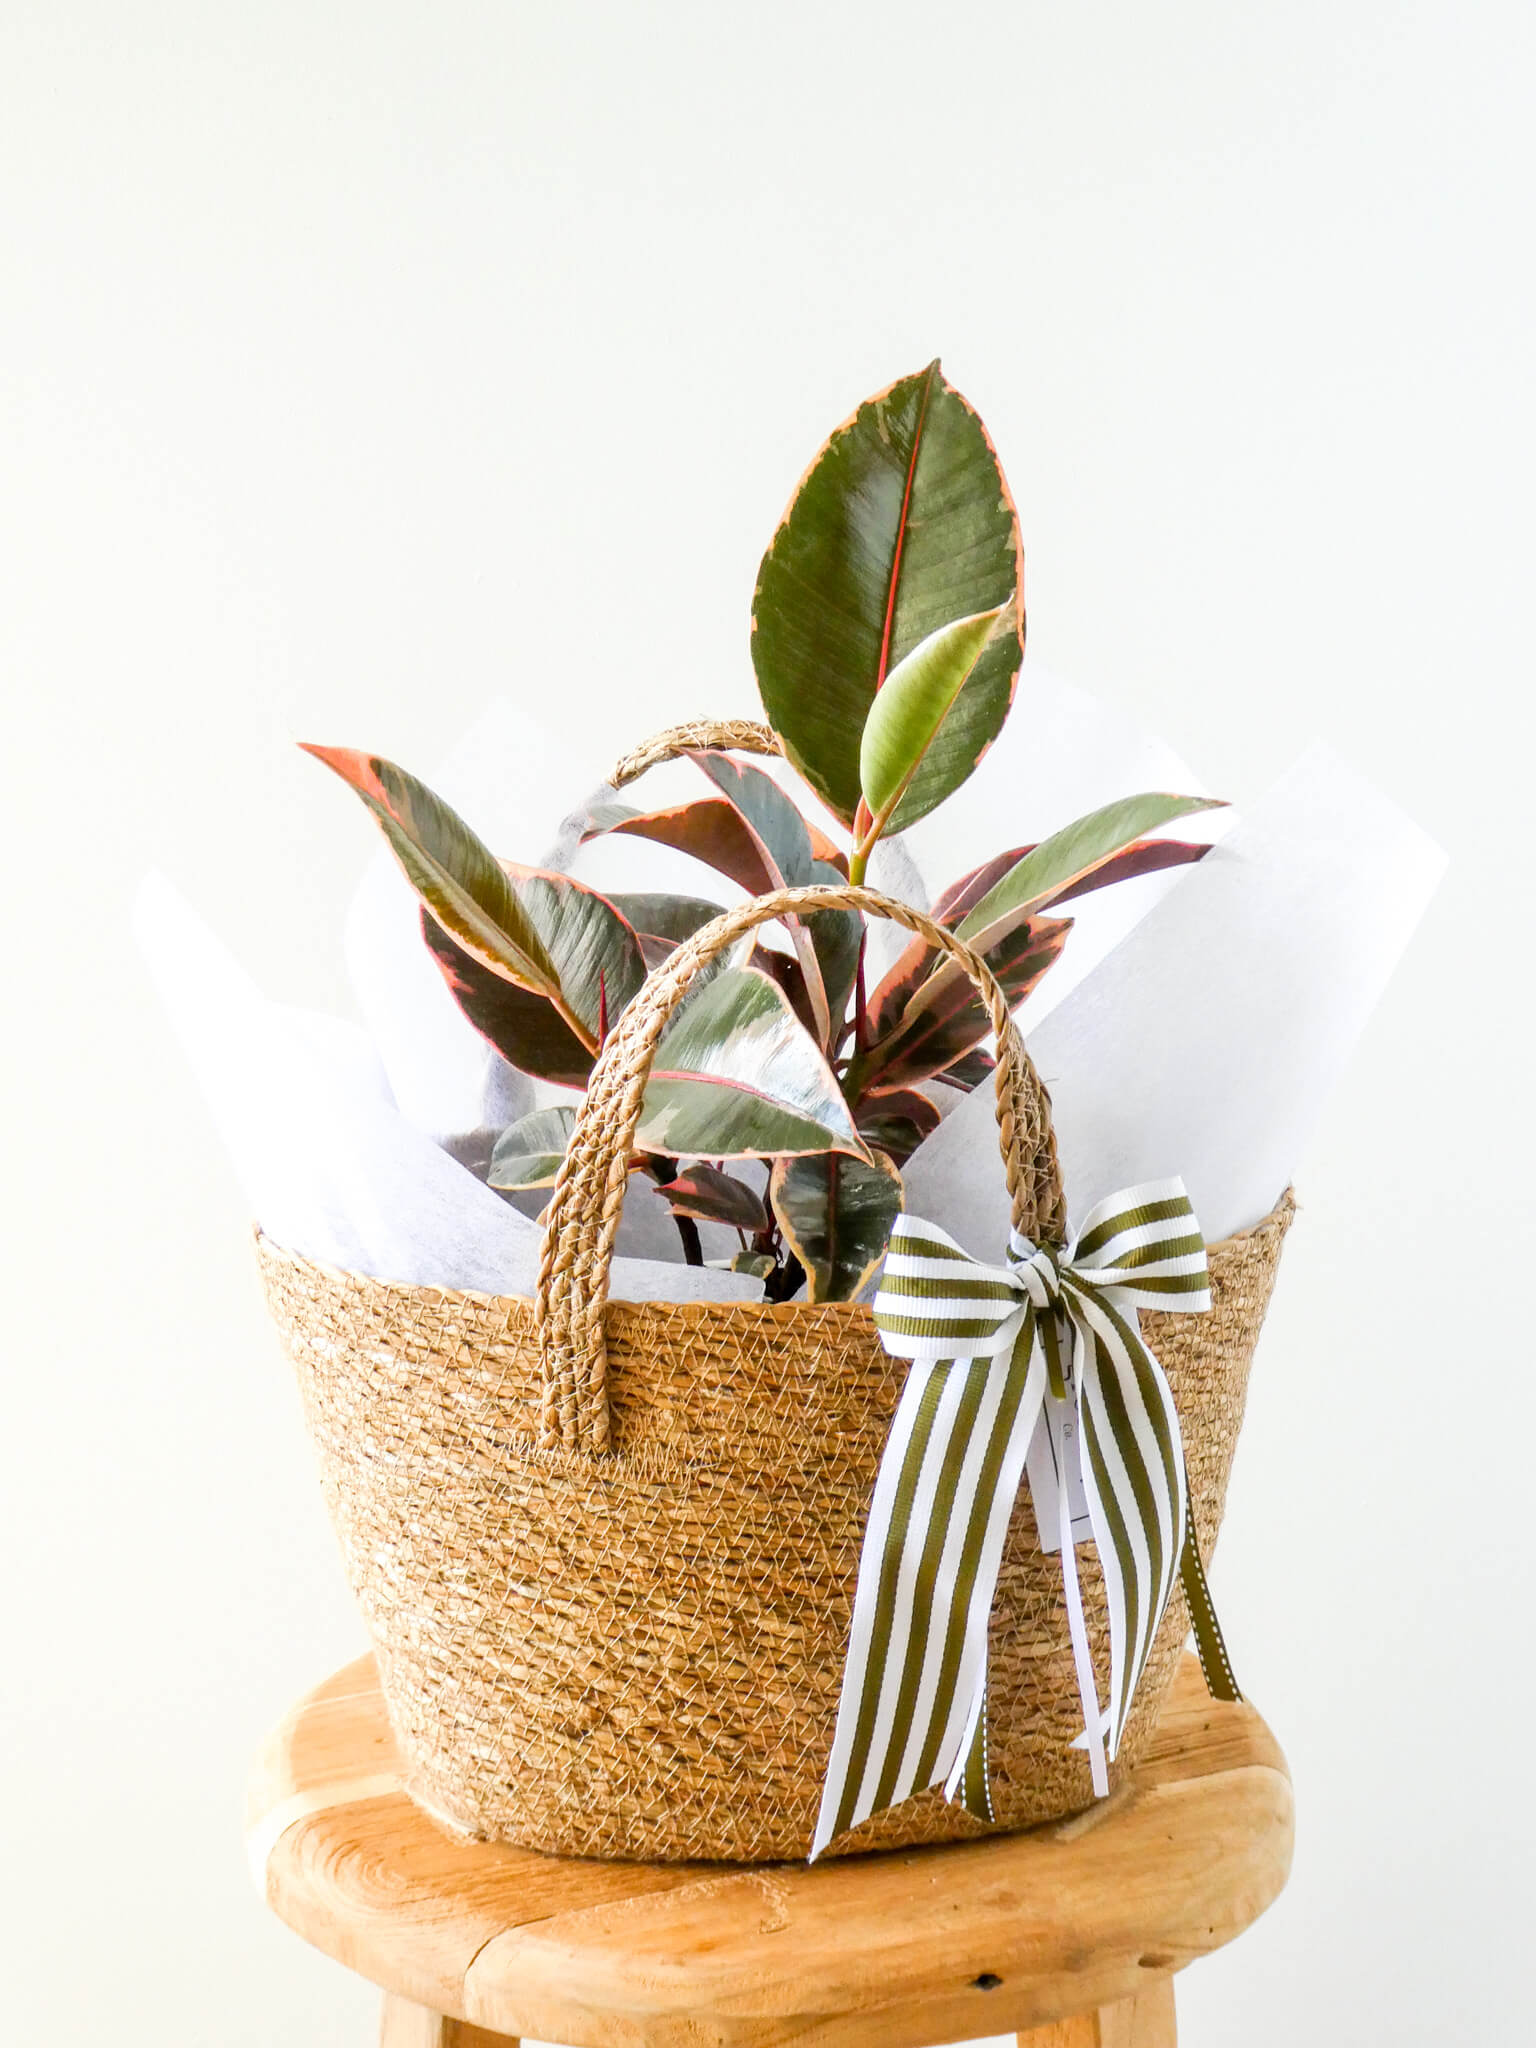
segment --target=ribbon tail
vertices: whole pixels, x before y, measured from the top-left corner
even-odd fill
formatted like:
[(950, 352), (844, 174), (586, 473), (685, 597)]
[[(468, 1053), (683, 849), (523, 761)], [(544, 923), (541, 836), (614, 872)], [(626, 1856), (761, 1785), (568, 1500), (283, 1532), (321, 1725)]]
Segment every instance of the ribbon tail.
[(1180, 1561), (1180, 1574), (1198, 1655), (1209, 1693), (1219, 1701), (1238, 1702), (1244, 1698), (1236, 1681), (1204, 1571), (1186, 1467), (1186, 1494), (1188, 1501), (1185, 1540)]
[(987, 1689), (984, 1681), (977, 1692), (959, 1756), (944, 1789), (945, 1799), (952, 1804), (958, 1802), (974, 1817), (990, 1824), (995, 1823), (996, 1816), (990, 1794)]
[[(1068, 1435), (1062, 1425), (1069, 1417), (1068, 1403), (1050, 1402), (1051, 1423), (1057, 1438), (1059, 1483), (1057, 1491), (1061, 1564), (1076, 1678), (1084, 1720), (1084, 1733), (1090, 1761), (1092, 1789), (1096, 1798), (1106, 1797), (1109, 1789), (1104, 1740), (1104, 1717), (1100, 1709), (1078, 1573), (1067, 1475)], [(1080, 1430), (1071, 1434), (1072, 1450), (1081, 1458)]]
[(1076, 1290), (1069, 1307), (1080, 1337), (1078, 1385), (1083, 1477), (1105, 1586), (1111, 1635), (1110, 1758), (1115, 1756), (1179, 1568), (1185, 1537), (1186, 1485), (1177, 1415), (1166, 1379), (1132, 1322), (1121, 1316), (1107, 1298)]
[(985, 1769), (985, 1685), (988, 1624), (1004, 1539), (1047, 1374), (1034, 1339), (1034, 1313), (1026, 1307), (999, 1358), (985, 1355), (913, 1366), (882, 1460), (861, 1556), (837, 1722), (811, 1857), (872, 1814), (950, 1778), (976, 1798), (976, 1768)]

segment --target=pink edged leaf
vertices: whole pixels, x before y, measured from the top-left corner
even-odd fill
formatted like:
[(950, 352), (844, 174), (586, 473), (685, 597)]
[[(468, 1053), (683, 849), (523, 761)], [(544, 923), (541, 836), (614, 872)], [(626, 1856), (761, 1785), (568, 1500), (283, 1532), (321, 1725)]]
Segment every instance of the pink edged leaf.
[[(1039, 902), (1031, 902), (997, 923), (983, 946), (995, 946), (1012, 930), (1032, 916), (1128, 879), (1199, 861), (1210, 849), (1207, 844), (1165, 839), (1139, 839), (1109, 855)], [(887, 1013), (896, 994), (909, 1001), (929, 978), (938, 989), (964, 980), (960, 970), (950, 961), (934, 958), (923, 940), (916, 938), (905, 947), (871, 997), (871, 1009)], [(948, 886), (935, 898), (932, 915), (953, 930), (996, 884), (1036, 848), (1028, 844), (1003, 852)]]
[[(1043, 900), (1029, 904), (1025, 912), (1045, 909), (1128, 879), (1200, 860), (1210, 849), (1209, 844), (1178, 840), (1141, 838), (1117, 850)], [(995, 856), (942, 890), (934, 901), (931, 914), (952, 927), (960, 922), (1010, 870), (1036, 849), (1032, 844), (1017, 847)]]
[(828, 1153), (776, 1161), (770, 1183), (772, 1205), (786, 1242), (806, 1270), (808, 1303), (853, 1300), (860, 1293), (884, 1255), (903, 1197), (903, 1182), (893, 1161), (878, 1152), (866, 1160)]
[(724, 906), (706, 899), (661, 893), (627, 893), (606, 891), (606, 899), (640, 937), (656, 937), (676, 946), (714, 918), (724, 914)]
[(963, 875), (938, 893), (933, 902), (931, 915), (952, 927), (962, 917), (1027, 854), (1035, 849), (1031, 843), (1007, 850), (992, 857), (980, 866)]
[(595, 1056), (595, 1046), (577, 1032), (551, 1001), (501, 977), (455, 943), (425, 909), (421, 913), (422, 934), (466, 1020), (513, 1066), (537, 1078), (569, 1086), (585, 1087)]
[(555, 1001), (579, 1033), (595, 1046), (601, 1041), (604, 1012), (608, 1025), (617, 1020), (645, 979), (646, 969), (637, 934), (604, 895), (564, 874), (503, 862), (502, 866), (525, 919), (536, 934), (555, 971)]
[(674, 1211), (702, 1220), (722, 1223), (755, 1235), (767, 1230), (771, 1221), (762, 1195), (749, 1184), (703, 1161), (686, 1168), (660, 1188), (661, 1195)]
[(1198, 862), (1212, 850), (1208, 843), (1166, 839), (1138, 839), (1093, 867), (1086, 874), (1049, 896), (1039, 908), (1048, 909), (1075, 900), (1089, 893), (1144, 875)]
[(529, 922), (500, 864), (464, 821), (426, 786), (390, 760), (357, 751), (302, 743), (302, 748), (329, 767), (359, 795), (379, 824), (394, 855), (425, 906), (457, 943), (493, 970), (529, 989), (553, 994), (554, 968), (537, 932)]
[[(932, 975), (915, 986), (888, 978), (880, 985), (878, 1006), (872, 1005), (869, 1022), (873, 1040), (851, 1060), (844, 1082), (851, 1099), (860, 1102), (872, 1091), (908, 1085), (940, 1074), (984, 1040), (992, 1030), (986, 1008), (970, 981), (956, 969), (947, 979)], [(1010, 932), (987, 953), (987, 960), (1013, 1007), (1025, 999), (1060, 954), (1072, 921), (1043, 918), (1029, 921)]]
[[(784, 887), (835, 886), (844, 878), (840, 869), (819, 858), (810, 828), (791, 799), (760, 769), (718, 750), (694, 750), (688, 755), (739, 815), (759, 854), (766, 879), (763, 892)], [(830, 1047), (845, 1016), (856, 973), (861, 922), (854, 913), (838, 910), (782, 919), (801, 966), (818, 1042)]]
[[(639, 812), (621, 806), (605, 813), (584, 836), (586, 840), (612, 833), (641, 838), (686, 854), (711, 867), (754, 896), (773, 886), (758, 846), (737, 810), (723, 799), (704, 798), (657, 811)], [(808, 824), (813, 855), (846, 873), (847, 856), (823, 833)]]
[[(1046, 841), (1000, 854), (951, 884), (936, 899), (933, 914), (991, 960), (1010, 935), (1044, 911), (1134, 877), (1198, 861), (1209, 848), (1198, 843), (1137, 837), (1143, 826), (1214, 805), (1213, 800), (1152, 795), (1122, 800), (1086, 817)], [(872, 1007), (888, 1012), (894, 997), (925, 1006), (965, 985), (964, 973), (949, 959), (933, 959), (920, 938), (905, 948), (872, 997)]]
[(1221, 806), (1221, 800), (1150, 792), (1117, 800), (1081, 818), (1031, 848), (971, 906), (958, 926), (958, 935), (983, 951), (1019, 920), (1081, 885), (1111, 857), (1125, 853), (1146, 835), (1177, 818)]
[(493, 1148), (488, 1175), (488, 1185), (499, 1190), (513, 1191), (551, 1187), (555, 1181), (575, 1124), (575, 1110), (564, 1105), (532, 1111), (502, 1132)]
[(969, 1092), (994, 1075), (996, 1070), (996, 1058), (983, 1046), (979, 1045), (933, 1077), (934, 1082), (965, 1092)]
[(937, 1128), (941, 1120), (939, 1109), (927, 1095), (918, 1090), (897, 1088), (873, 1093), (866, 1096), (856, 1110), (856, 1122), (860, 1133), (872, 1147), (889, 1156), (898, 1166), (903, 1165), (919, 1144)]
[[(764, 708), (790, 759), (838, 816), (851, 824), (860, 798), (860, 741), (871, 706), (893, 668), (931, 632), (960, 616), (991, 610), (1021, 596), (1023, 562), (1016, 515), (996, 454), (980, 418), (933, 364), (870, 398), (833, 433), (806, 472), (762, 562), (754, 598), (752, 655)], [(1000, 730), (1010, 705), (1023, 651), (1022, 616), (981, 655), (894, 815), (893, 830), (917, 821), (975, 765)]]
[(529, 991), (488, 968), (483, 960), (466, 951), (424, 910), (423, 935), (467, 1020), (512, 1064), (534, 1076), (571, 1085), (585, 1084), (594, 1054), (608, 1029), (639, 989), (647, 971), (640, 941), (633, 929), (605, 898), (569, 877), (502, 862), (503, 875), (525, 923), (549, 963), (546, 991)]
[(860, 743), (860, 773), (864, 802), (877, 829), (891, 818), (930, 758), (939, 762), (940, 772), (928, 778), (927, 808), (934, 808), (968, 778), (981, 758), (974, 752), (943, 748), (947, 722), (991, 641), (1013, 629), (1012, 600), (989, 610), (953, 620), (930, 633), (890, 670), (869, 709)]
[(663, 1032), (645, 1094), (638, 1141), (648, 1150), (672, 1156), (771, 1157), (831, 1149), (866, 1156), (837, 1080), (821, 1051), (797, 1020), (783, 991), (764, 974), (749, 968), (729, 968), (690, 993)]

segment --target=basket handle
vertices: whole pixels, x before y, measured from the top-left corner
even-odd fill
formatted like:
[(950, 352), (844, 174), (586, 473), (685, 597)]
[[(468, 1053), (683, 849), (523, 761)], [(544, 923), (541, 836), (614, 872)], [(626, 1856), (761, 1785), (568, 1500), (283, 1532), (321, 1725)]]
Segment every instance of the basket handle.
[(541, 1445), (604, 1453), (610, 1446), (604, 1323), (610, 1265), (646, 1083), (662, 1029), (696, 972), (754, 928), (786, 915), (845, 908), (885, 917), (919, 936), (961, 966), (987, 1005), (997, 1044), (996, 1093), (998, 1126), (1015, 1227), (1037, 1241), (1060, 1241), (1065, 1232), (1065, 1208), (1046, 1092), (1025, 1051), (1003, 991), (983, 958), (927, 914), (861, 885), (787, 888), (745, 903), (700, 928), (653, 971), (610, 1034), (593, 1071), (545, 1216), (543, 1252), (535, 1300), (543, 1398)]
[(774, 757), (783, 753), (778, 735), (762, 721), (742, 720), (695, 720), (667, 728), (621, 757), (608, 776), (608, 786), (616, 790), (637, 779), (649, 769), (692, 749), (730, 750)]

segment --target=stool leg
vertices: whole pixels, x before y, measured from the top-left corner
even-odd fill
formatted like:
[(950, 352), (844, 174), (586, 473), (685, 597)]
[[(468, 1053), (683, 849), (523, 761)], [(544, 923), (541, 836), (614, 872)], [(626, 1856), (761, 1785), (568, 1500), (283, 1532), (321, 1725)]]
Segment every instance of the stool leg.
[(1134, 1998), (1065, 2019), (1017, 2036), (1018, 2048), (1176, 2048), (1176, 2025), (1172, 1977), (1154, 1977)]
[(381, 2020), (380, 2048), (520, 2048), (517, 2038), (494, 2033), (425, 2008), (390, 1993), (385, 1993)]

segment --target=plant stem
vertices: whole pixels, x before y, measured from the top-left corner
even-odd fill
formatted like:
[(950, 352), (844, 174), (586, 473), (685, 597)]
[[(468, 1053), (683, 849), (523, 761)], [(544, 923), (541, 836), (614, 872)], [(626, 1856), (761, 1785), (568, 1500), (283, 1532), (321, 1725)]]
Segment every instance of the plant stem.
[(875, 821), (862, 795), (858, 802), (852, 827), (853, 847), (850, 855), (849, 882), (856, 886), (864, 882), (868, 859), (877, 833), (871, 837)]
[(791, 1254), (787, 1261), (766, 1281), (764, 1291), (766, 1300), (775, 1303), (788, 1301), (798, 1290), (805, 1280), (805, 1270), (797, 1256)]

